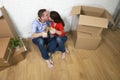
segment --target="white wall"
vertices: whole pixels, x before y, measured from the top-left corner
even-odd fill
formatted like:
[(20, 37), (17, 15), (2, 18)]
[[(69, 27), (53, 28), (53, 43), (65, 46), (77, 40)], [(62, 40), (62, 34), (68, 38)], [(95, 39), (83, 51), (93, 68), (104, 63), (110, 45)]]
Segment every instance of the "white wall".
[(77, 5), (90, 5), (100, 7), (106, 8), (111, 14), (113, 14), (118, 2), (120, 1), (118, 0), (58, 0), (60, 1), (56, 0), (0, 0), (0, 6), (4, 6), (6, 9), (8, 13), (9, 14), (12, 21), (20, 36), (25, 37), (29, 37), (30, 35), (31, 28), (32, 24), (31, 26), (32, 21), (36, 18), (38, 10), (42, 8), (45, 8), (49, 10), (55, 10), (59, 12), (64, 20), (66, 24), (65, 29), (67, 31), (69, 31), (71, 22), (71, 18), (70, 13), (72, 6)]

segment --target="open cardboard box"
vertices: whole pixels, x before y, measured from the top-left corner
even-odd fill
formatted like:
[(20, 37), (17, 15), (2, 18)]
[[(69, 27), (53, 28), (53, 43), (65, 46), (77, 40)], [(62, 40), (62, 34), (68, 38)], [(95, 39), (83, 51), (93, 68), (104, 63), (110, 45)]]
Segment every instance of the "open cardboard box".
[(99, 8), (87, 6), (74, 6), (72, 9), (71, 13), (72, 15), (72, 19), (71, 28), (70, 32), (71, 30), (71, 35), (76, 49), (77, 48), (92, 49), (98, 48), (97, 47), (101, 40), (101, 35), (103, 28), (108, 28), (108, 25), (110, 21), (114, 26), (114, 22), (111, 15), (110, 16), (109, 12), (102, 8)]
[(3, 67), (10, 66), (11, 63), (10, 62), (11, 57), (13, 54), (12, 49), (10, 49), (10, 37), (5, 37), (7, 38), (0, 38), (0, 67)]
[(12, 63), (10, 64), (16, 64), (25, 59), (27, 50), (24, 49), (24, 46), (20, 47), (20, 48), (15, 50), (14, 54), (11, 58), (10, 62)]
[(0, 38), (0, 52), (1, 50), (0, 55), (0, 71), (8, 67), (18, 63), (23, 60), (25, 59), (26, 53), (28, 51), (26, 47), (22, 41), (21, 40), (22, 45), (17, 49), (11, 49), (10, 43), (10, 39), (12, 38), (9, 37), (3, 37), (5, 38)]

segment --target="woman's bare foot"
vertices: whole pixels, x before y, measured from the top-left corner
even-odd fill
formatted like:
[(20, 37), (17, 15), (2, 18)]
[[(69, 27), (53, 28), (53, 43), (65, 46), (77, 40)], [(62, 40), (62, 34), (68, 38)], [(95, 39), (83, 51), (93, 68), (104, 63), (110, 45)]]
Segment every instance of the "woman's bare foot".
[(70, 51), (66, 48), (65, 47), (66, 53), (70, 53)]
[(62, 53), (62, 59), (65, 59), (65, 53)]

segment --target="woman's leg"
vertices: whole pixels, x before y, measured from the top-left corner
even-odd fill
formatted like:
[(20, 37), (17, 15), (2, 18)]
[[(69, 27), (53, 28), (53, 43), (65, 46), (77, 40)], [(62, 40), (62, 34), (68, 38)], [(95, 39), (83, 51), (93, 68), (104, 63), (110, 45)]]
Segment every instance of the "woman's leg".
[(57, 43), (58, 46), (57, 51), (59, 49), (63, 54), (65, 51), (65, 43), (67, 39), (67, 37), (65, 36), (59, 36), (61, 37), (57, 36), (56, 35), (55, 39)]
[(56, 37), (56, 41), (60, 50), (62, 53), (62, 59), (66, 58), (65, 57), (65, 51), (66, 51), (64, 43), (66, 42), (67, 38), (66, 36), (62, 36), (60, 37)]

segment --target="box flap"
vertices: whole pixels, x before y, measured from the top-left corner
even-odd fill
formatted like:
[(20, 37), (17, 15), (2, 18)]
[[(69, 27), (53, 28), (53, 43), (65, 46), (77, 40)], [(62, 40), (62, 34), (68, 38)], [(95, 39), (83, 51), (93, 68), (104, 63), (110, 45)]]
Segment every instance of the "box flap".
[(108, 20), (114, 25), (115, 25), (114, 21), (111, 15), (108, 11), (105, 11), (105, 14)]
[(104, 18), (96, 17), (83, 15), (80, 15), (79, 18), (79, 23), (77, 24), (82, 25), (91, 26), (103, 28), (107, 28), (108, 24), (108, 20)]
[(104, 10), (103, 8), (100, 8), (88, 6), (82, 6), (83, 11), (87, 11), (94, 12), (102, 14)]
[(81, 8), (80, 6), (75, 6), (72, 8), (71, 15), (76, 14), (80, 14)]
[(81, 9), (83, 10), (81, 10), (83, 14), (93, 16), (101, 16), (101, 14), (103, 14), (105, 10), (102, 8), (93, 7), (89, 6), (82, 6)]

